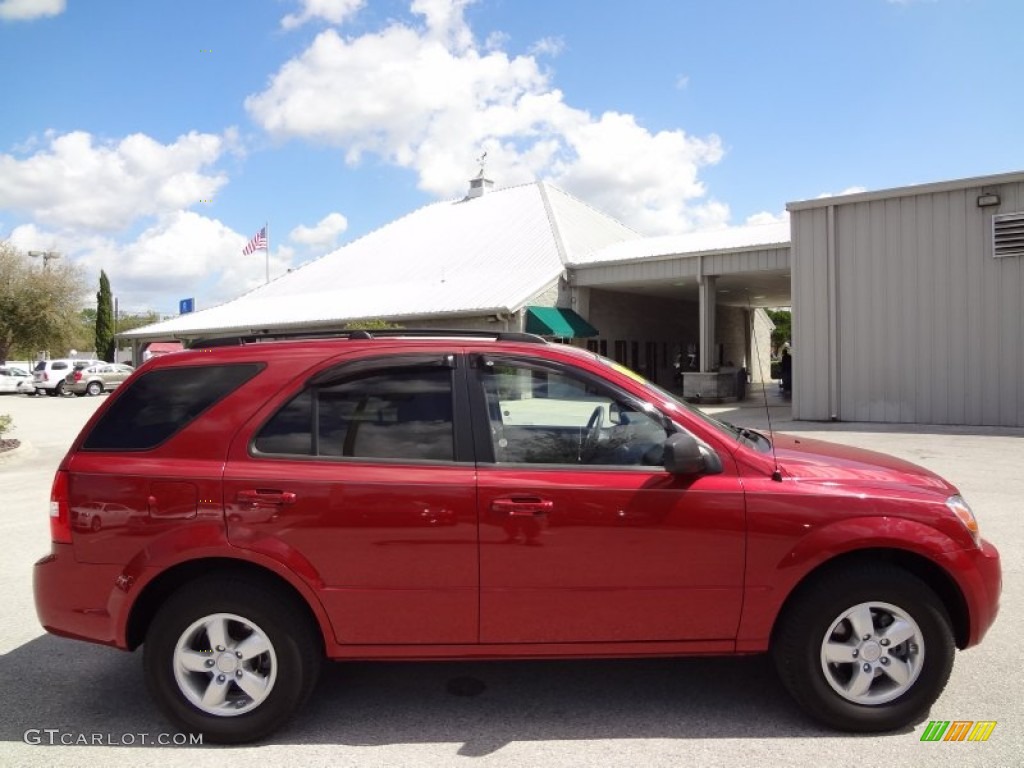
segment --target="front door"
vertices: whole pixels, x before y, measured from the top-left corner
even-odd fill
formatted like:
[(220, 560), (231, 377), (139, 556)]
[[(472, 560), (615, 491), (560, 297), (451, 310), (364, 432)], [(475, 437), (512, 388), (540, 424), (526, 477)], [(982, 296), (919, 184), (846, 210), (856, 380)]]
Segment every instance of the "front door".
[(578, 373), (514, 358), (476, 357), (470, 374), (477, 417), (486, 420), (494, 455), (479, 465), (480, 573), (480, 638), (483, 643), (633, 642), (730, 640), (735, 637), (741, 606), (744, 553), (744, 504), (742, 490), (730, 461), (722, 474), (697, 477), (672, 476), (660, 466), (663, 440), (675, 426), (628, 395)]

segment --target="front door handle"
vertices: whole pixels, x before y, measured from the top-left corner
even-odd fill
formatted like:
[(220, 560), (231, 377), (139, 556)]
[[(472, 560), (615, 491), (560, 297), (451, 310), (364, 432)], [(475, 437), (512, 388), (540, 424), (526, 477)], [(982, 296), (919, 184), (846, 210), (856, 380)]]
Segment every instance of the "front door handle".
[(237, 493), (236, 500), (241, 503), (249, 505), (253, 507), (266, 506), (280, 506), (294, 504), (297, 497), (294, 492), (264, 489), (254, 489), (252, 490), (242, 490)]
[(491, 511), (516, 517), (522, 516), (531, 517), (548, 514), (554, 507), (553, 501), (536, 497), (504, 497), (491, 500)]

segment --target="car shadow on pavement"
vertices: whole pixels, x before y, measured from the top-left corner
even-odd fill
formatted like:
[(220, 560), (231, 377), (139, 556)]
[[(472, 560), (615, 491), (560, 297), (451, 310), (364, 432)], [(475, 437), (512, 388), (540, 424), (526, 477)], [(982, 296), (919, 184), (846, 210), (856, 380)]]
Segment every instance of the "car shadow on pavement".
[[(611, 739), (697, 739), (836, 736), (803, 716), (781, 686), (767, 656), (729, 658), (467, 662), (347, 662), (326, 664), (310, 701), (286, 727), (269, 738), (267, 744), (335, 744), (357, 746), (427, 743), (462, 743), (459, 755), (484, 757), (512, 742)], [(48, 636), (39, 637), (0, 658), (0, 740), (21, 742), (28, 729), (56, 729), (77, 734), (111, 734), (115, 742), (124, 734), (174, 733), (147, 695), (140, 655)]]

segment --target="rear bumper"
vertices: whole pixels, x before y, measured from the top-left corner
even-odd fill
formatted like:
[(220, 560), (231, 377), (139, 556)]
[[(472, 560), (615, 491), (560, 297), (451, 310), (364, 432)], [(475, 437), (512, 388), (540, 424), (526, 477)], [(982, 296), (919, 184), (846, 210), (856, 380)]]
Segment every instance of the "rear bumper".
[(124, 629), (117, 627), (114, 617), (118, 615), (124, 595), (118, 584), (123, 568), (113, 564), (88, 564), (75, 561), (72, 545), (53, 544), (53, 552), (35, 563), (33, 574), (33, 588), (37, 616), (44, 629), (53, 634), (124, 648)]

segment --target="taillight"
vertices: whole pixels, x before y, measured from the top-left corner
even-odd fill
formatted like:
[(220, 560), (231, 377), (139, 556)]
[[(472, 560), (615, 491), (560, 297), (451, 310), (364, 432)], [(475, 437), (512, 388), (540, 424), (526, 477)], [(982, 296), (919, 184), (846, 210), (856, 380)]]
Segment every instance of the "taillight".
[(68, 544), (72, 543), (68, 488), (68, 473), (63, 470), (58, 470), (55, 475), (51, 491), (50, 510), (50, 528), (52, 541), (56, 543)]
[(77, 369), (74, 373), (74, 381), (77, 382), (81, 381), (82, 377), (82, 372), (78, 370)]
[(41, 380), (44, 381), (48, 381), (48, 376), (47, 372), (43, 371), (41, 375)]

